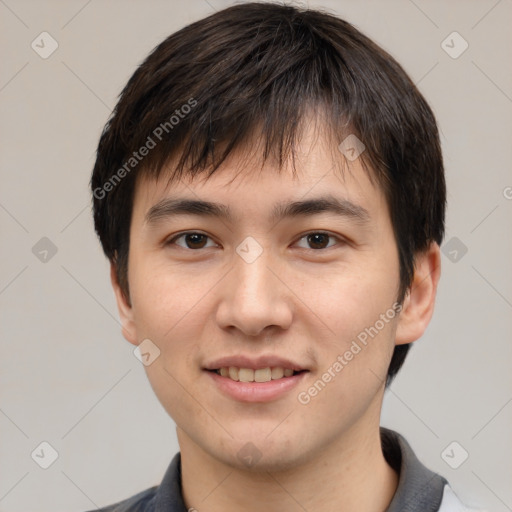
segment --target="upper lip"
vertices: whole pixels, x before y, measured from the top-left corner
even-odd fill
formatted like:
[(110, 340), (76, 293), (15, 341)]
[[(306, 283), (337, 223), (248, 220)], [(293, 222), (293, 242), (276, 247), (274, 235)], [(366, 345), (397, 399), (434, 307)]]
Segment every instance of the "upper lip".
[(271, 367), (281, 367), (285, 369), (290, 369), (297, 371), (307, 370), (308, 369), (297, 363), (290, 360), (273, 355), (264, 355), (256, 357), (252, 357), (243, 355), (237, 355), (233, 356), (226, 356), (215, 360), (205, 365), (205, 370), (217, 370), (226, 367), (234, 367), (251, 369), (256, 370)]

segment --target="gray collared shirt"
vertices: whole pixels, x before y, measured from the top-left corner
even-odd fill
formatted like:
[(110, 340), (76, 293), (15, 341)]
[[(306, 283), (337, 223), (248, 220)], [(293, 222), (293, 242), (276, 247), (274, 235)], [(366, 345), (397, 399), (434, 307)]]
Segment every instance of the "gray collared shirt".
[[(444, 478), (428, 469), (418, 460), (409, 444), (402, 436), (391, 430), (381, 427), (380, 431), (383, 451), (385, 458), (390, 465), (399, 475), (399, 483), (395, 494), (386, 512), (434, 512), (454, 509), (443, 506), (443, 497), (448, 487), (447, 482)], [(181, 484), (180, 453), (176, 453), (166, 472), (160, 485), (141, 492), (122, 502), (102, 508), (99, 512), (188, 512), (182, 497)], [(466, 510), (461, 504), (461, 510)]]

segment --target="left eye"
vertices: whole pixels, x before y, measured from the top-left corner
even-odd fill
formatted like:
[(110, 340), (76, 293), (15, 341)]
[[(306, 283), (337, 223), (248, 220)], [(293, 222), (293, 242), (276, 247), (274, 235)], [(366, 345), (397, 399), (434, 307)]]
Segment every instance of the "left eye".
[[(337, 239), (334, 236), (327, 233), (319, 232), (311, 233), (304, 236), (300, 239), (298, 243), (300, 247), (308, 249), (312, 249), (317, 250), (324, 249), (336, 244)], [(302, 243), (307, 244), (306, 246), (300, 244)]]
[(174, 243), (179, 246), (189, 249), (200, 249), (208, 247), (211, 247), (216, 245), (208, 236), (202, 233), (196, 233), (192, 232), (190, 233), (184, 233), (176, 237), (169, 241), (169, 243)]

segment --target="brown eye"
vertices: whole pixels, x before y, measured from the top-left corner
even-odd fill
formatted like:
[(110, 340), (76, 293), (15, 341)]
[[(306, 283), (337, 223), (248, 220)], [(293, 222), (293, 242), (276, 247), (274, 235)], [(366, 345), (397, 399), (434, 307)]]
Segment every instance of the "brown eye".
[(329, 242), (331, 237), (324, 233), (314, 233), (306, 236), (309, 247), (315, 249), (323, 249), (329, 246)]
[(199, 234), (195, 233), (197, 234), (191, 234), (185, 235), (185, 242), (188, 248), (192, 249), (196, 249), (203, 248), (206, 244), (207, 240), (207, 236), (205, 235)]
[(318, 232), (313, 232), (306, 235), (304, 235), (298, 242), (300, 246), (304, 249), (311, 249), (316, 250), (327, 249), (331, 247), (341, 240), (334, 236), (328, 233)]
[(210, 237), (202, 233), (191, 232), (187, 233), (183, 233), (170, 240), (169, 244), (171, 245), (174, 244), (186, 249), (194, 249), (196, 250), (214, 246), (216, 245), (210, 238)]

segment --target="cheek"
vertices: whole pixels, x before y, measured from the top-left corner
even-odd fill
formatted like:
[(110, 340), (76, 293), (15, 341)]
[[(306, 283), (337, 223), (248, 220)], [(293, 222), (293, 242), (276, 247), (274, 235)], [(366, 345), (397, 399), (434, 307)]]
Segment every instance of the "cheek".
[(196, 280), (187, 280), (177, 272), (171, 274), (154, 267), (141, 275), (141, 280), (134, 279), (133, 294), (133, 308), (138, 340), (149, 339), (160, 349), (159, 355), (151, 365), (145, 367), (148, 379), (157, 397), (178, 425), (188, 417), (200, 417), (204, 412), (195, 402), (188, 399), (184, 389), (190, 389), (191, 385), (201, 374), (196, 358), (199, 350), (203, 327), (206, 323), (204, 316), (204, 310), (208, 297), (204, 297), (204, 288), (196, 285)]
[[(379, 264), (373, 266), (369, 264), (334, 274), (336, 278), (324, 281), (322, 285), (305, 282), (302, 289), (303, 296), (310, 298), (303, 309), (303, 314), (312, 319), (311, 310), (319, 317), (310, 335), (315, 341), (319, 357), (318, 376), (320, 383), (307, 395), (324, 395), (316, 402), (341, 404), (335, 410), (342, 411), (362, 409), (384, 382), (395, 343), (395, 336), (399, 307), (396, 303), (396, 292), (398, 284), (398, 268)], [(318, 408), (324, 407), (317, 403)]]
[(196, 360), (204, 321), (202, 309), (206, 303), (203, 287), (196, 284), (196, 279), (185, 279), (183, 273), (167, 271), (154, 266), (145, 270), (140, 267), (140, 280), (136, 276), (133, 281), (132, 296), (133, 312), (139, 340), (148, 338), (158, 346), (160, 353), (153, 363), (145, 368), (148, 379), (156, 395), (164, 407), (178, 425), (185, 423), (187, 418), (194, 417), (206, 422), (207, 418), (202, 418), (204, 411), (195, 401), (191, 400), (186, 390), (192, 391), (191, 386), (200, 373)]
[[(394, 345), (394, 333), (396, 329), (396, 319), (388, 319), (388, 323), (382, 320), (362, 321), (346, 316), (347, 325), (338, 324), (338, 338), (332, 343), (324, 343), (321, 360), (318, 366), (318, 370), (309, 382), (308, 386), (300, 390), (297, 399), (305, 415), (310, 419), (317, 418), (325, 432), (330, 432), (334, 436), (339, 433), (340, 425), (348, 429), (363, 417), (380, 412), (378, 402), (385, 383), (386, 376)], [(394, 316), (392, 309), (388, 316)]]
[[(345, 341), (353, 339), (366, 328), (370, 328), (379, 320), (381, 315), (388, 313), (386, 320), (394, 319), (395, 314), (387, 311), (396, 303), (399, 275), (397, 267), (376, 262), (361, 262), (361, 264), (334, 270), (326, 276), (308, 276), (301, 284), (300, 292), (304, 305), (304, 315), (309, 308), (309, 318), (313, 312), (318, 318), (319, 322), (328, 328), (332, 337)], [(382, 326), (378, 329), (383, 330)]]
[(205, 298), (205, 292), (213, 288), (215, 281), (206, 275), (198, 278), (175, 268), (168, 268), (164, 265), (146, 265), (140, 264), (138, 268), (135, 261), (133, 267), (138, 269), (137, 273), (131, 276), (130, 286), (135, 322), (137, 326), (139, 336), (154, 336), (163, 341), (172, 336), (175, 331), (182, 329), (185, 324), (189, 327), (191, 317), (197, 316), (201, 304)]

